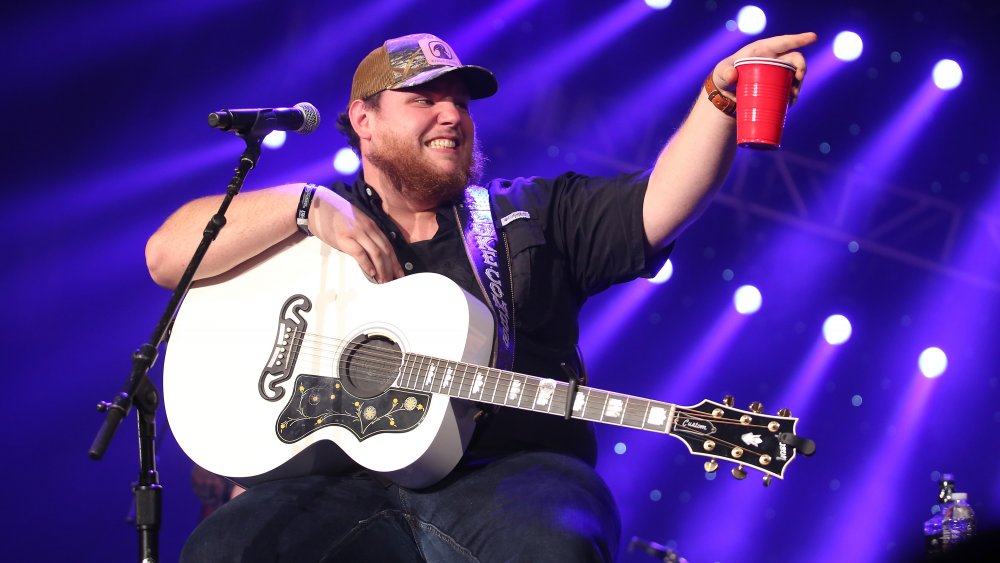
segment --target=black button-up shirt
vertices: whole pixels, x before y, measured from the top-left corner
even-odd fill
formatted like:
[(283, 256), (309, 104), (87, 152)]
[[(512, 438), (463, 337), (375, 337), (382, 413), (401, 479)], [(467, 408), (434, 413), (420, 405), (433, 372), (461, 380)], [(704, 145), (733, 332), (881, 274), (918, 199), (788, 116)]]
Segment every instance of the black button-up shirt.
[[(668, 257), (670, 248), (651, 256), (646, 247), (642, 216), (642, 204), (649, 172), (608, 178), (581, 176), (571, 172), (553, 179), (525, 178), (492, 181), (487, 184), (497, 230), (507, 235), (512, 269), (516, 344), (513, 371), (566, 381), (559, 363), (567, 363), (579, 373), (583, 371), (576, 347), (579, 334), (578, 315), (587, 298), (613, 284), (655, 274)], [(437, 212), (438, 230), (433, 239), (407, 244), (396, 224), (384, 213), (379, 195), (360, 178), (353, 184), (336, 183), (331, 188), (372, 217), (389, 238), (407, 274), (430, 271), (445, 275), (475, 297), (485, 300), (466, 254), (461, 226), (457, 225), (451, 205), (442, 206)], [(579, 420), (564, 421), (562, 417), (505, 407), (476, 428), (466, 459), (488, 457), (525, 449), (545, 449), (566, 452), (596, 464), (596, 442), (591, 423)]]

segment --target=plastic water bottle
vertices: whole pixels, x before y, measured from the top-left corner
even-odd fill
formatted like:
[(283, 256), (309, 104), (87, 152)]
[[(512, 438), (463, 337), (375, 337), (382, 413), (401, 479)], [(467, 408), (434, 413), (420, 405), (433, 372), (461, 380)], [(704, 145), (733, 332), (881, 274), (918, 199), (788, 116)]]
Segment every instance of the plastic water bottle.
[(946, 552), (959, 543), (967, 540), (975, 535), (976, 525), (974, 512), (968, 502), (966, 493), (954, 492), (952, 496), (952, 501), (945, 510), (943, 521), (943, 547)]
[(951, 474), (943, 474), (940, 482), (940, 486), (938, 502), (932, 508), (932, 516), (924, 523), (925, 550), (928, 555), (937, 554), (943, 552), (943, 525), (944, 513), (951, 502), (953, 491), (954, 493), (954, 476)]

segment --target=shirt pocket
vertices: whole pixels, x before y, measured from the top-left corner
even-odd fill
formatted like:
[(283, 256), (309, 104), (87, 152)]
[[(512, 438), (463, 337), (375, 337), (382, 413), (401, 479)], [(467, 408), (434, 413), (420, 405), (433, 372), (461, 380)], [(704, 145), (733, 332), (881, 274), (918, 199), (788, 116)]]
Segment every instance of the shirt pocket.
[(531, 297), (539, 293), (531, 291), (533, 283), (540, 283), (535, 277), (541, 268), (537, 261), (544, 259), (546, 240), (543, 229), (529, 219), (512, 221), (502, 228), (506, 238), (508, 247), (515, 305), (522, 310), (532, 305)]

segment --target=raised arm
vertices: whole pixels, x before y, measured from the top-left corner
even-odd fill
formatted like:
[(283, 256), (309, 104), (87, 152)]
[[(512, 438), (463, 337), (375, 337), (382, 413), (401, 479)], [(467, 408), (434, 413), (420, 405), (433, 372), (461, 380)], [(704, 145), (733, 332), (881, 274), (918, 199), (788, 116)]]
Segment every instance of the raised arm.
[[(261, 190), (242, 193), (235, 198), (226, 214), (227, 223), (209, 249), (196, 275), (198, 279), (221, 274), (291, 236), (300, 236), (295, 217), (304, 184), (289, 184)], [(365, 271), (379, 281), (386, 281), (403, 275), (390, 243), (370, 218), (350, 205), (345, 199), (327, 188), (321, 187), (316, 190), (309, 213), (309, 230), (328, 244), (354, 257)], [(222, 196), (210, 196), (189, 202), (173, 213), (146, 243), (146, 260), (150, 275), (157, 284), (169, 288), (176, 286), (188, 262), (200, 241), (204, 228), (221, 203)]]
[[(735, 119), (716, 108), (701, 91), (687, 118), (660, 154), (652, 172), (643, 205), (643, 219), (648, 245), (654, 249), (662, 248), (672, 241), (701, 214), (728, 174), (735, 152)], [(796, 50), (815, 41), (817, 37), (813, 32), (794, 35), (776, 36), (751, 43), (717, 64), (711, 75), (717, 87), (731, 97), (737, 80), (737, 72), (733, 64), (736, 59), (753, 56), (782, 58), (796, 66), (796, 78), (793, 88), (793, 97), (797, 94), (806, 70), (805, 58)]]

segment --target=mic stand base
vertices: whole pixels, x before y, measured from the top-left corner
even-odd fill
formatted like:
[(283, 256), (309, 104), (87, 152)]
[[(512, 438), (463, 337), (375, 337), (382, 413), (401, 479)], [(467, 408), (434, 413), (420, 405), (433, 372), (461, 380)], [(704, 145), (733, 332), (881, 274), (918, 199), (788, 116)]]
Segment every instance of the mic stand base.
[(159, 533), (162, 515), (162, 490), (156, 469), (155, 448), (156, 428), (155, 413), (159, 404), (159, 397), (155, 388), (148, 378), (144, 378), (136, 394), (137, 418), (139, 441), (140, 472), (138, 484), (133, 487), (135, 502), (135, 524), (138, 534), (139, 561), (143, 563), (157, 563), (159, 551)]

